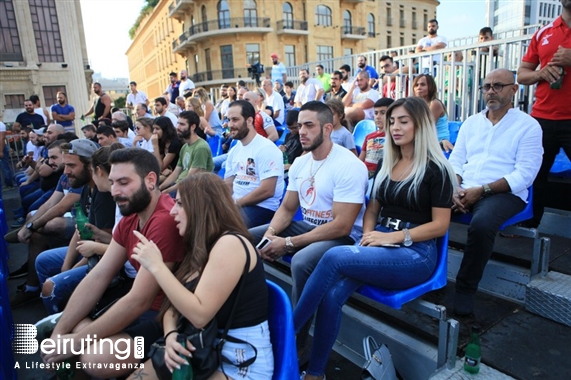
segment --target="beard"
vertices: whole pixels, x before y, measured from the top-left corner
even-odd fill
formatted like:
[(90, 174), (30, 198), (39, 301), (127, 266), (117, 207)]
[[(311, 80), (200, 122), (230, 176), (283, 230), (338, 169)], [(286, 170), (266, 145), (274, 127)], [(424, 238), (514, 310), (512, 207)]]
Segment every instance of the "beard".
[(232, 137), (237, 140), (241, 140), (247, 136), (249, 132), (246, 121), (244, 121), (244, 122), (238, 129)]
[(57, 102), (59, 103), (59, 104), (63, 106), (64, 105), (66, 101), (65, 100), (61, 100)]
[(308, 152), (310, 152), (318, 148), (324, 141), (324, 138), (323, 129), (322, 127), (319, 135), (318, 135), (310, 146), (306, 148), (307, 147), (302, 147), (303, 151)]
[(191, 134), (190, 129), (187, 129), (182, 131), (178, 129), (177, 130), (177, 134), (180, 139), (188, 140), (190, 138)]
[(306, 83), (309, 78), (310, 77), (304, 77), (302, 78), (301, 79), (301, 83), (304, 84)]
[(432, 36), (435, 35), (436, 35), (437, 31), (435, 30), (430, 30), (429, 29), (428, 34)]
[(127, 216), (144, 211), (150, 203), (152, 198), (151, 192), (144, 186), (144, 183), (142, 183), (140, 188), (129, 198), (127, 197), (117, 196), (113, 198), (115, 202), (122, 201), (127, 201), (128, 203), (118, 206), (120, 212), (123, 216)]
[(91, 174), (86, 164), (84, 164), (84, 167), (82, 171), (78, 176), (72, 177), (71, 178), (68, 174), (68, 179), (70, 186), (74, 188), (78, 188), (88, 184), (91, 179)]

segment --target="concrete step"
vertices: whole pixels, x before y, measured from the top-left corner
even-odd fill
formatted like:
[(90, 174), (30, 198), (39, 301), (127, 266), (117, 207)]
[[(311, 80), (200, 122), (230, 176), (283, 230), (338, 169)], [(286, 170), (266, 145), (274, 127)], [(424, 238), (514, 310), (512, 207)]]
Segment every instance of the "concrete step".
[(514, 379), (514, 378), (496, 370), (482, 363), (480, 365), (480, 369), (479, 373), (475, 375), (467, 373), (463, 369), (464, 357), (456, 362), (455, 368), (449, 369), (444, 369), (431, 376), (429, 380), (463, 380), (474, 379), (483, 380), (487, 379), (492, 380), (505, 380)]
[(571, 327), (571, 276), (552, 271), (545, 276), (537, 276), (532, 279), (526, 287), (526, 296), (525, 307), (528, 311)]

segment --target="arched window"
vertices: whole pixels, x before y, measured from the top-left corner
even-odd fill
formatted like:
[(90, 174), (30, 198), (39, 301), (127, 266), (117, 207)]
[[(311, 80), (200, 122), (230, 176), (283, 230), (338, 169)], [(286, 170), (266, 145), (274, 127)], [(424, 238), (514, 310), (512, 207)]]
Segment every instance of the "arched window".
[(375, 20), (374, 15), (370, 13), (367, 18), (368, 26), (368, 33), (369, 37), (375, 37), (376, 33), (375, 32)]
[(230, 14), (228, 2), (227, 0), (220, 0), (218, 3), (217, 7), (218, 13), (218, 20), (219, 28), (222, 29), (230, 28)]
[(284, 28), (289, 29), (293, 29), (293, 9), (291, 4), (287, 2), (286, 1), (283, 5), (283, 14)]
[(332, 26), (332, 13), (330, 8), (326, 6), (322, 5), (318, 5), (316, 8), (316, 24), (322, 26)]
[(344, 34), (353, 34), (352, 31), (352, 22), (351, 13), (347, 10), (345, 10), (343, 14), (343, 28)]
[(257, 8), (255, 0), (245, 0), (244, 3), (244, 25), (247, 27), (257, 27)]

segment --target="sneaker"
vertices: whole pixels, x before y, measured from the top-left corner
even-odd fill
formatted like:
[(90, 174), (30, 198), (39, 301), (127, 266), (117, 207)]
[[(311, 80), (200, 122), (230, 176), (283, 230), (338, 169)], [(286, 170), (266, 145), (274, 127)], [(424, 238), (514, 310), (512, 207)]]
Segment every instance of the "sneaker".
[(19, 228), (23, 226), (25, 222), (25, 218), (24, 217), (20, 217), (16, 219), (14, 223), (11, 224), (11, 227), (14, 228)]
[(454, 315), (460, 317), (468, 317), (473, 314), (474, 304), (474, 295), (464, 294), (456, 292), (454, 297), (453, 310)]
[(41, 291), (37, 290), (35, 291), (31, 291), (17, 292), (10, 300), (10, 304), (11, 308), (15, 308), (36, 300), (40, 300), (40, 292)]
[(28, 263), (26, 262), (18, 269), (14, 271), (9, 274), (8, 279), (13, 279), (22, 277), (27, 276), (28, 272)]
[(61, 312), (48, 316), (37, 322), (35, 325), (38, 331), (37, 336), (38, 341), (41, 342), (45, 339), (49, 338), (53, 331), (63, 312)]
[(17, 228), (7, 233), (4, 237), (6, 242), (10, 244), (15, 244), (20, 243), (19, 239), (18, 238), (18, 234), (21, 228)]
[(23, 292), (27, 289), (26, 288), (27, 283), (25, 282), (21, 284), (16, 287), (17, 292)]
[[(304, 380), (305, 378), (306, 373), (307, 372), (303, 371), (300, 376), (300, 380)], [(326, 380), (326, 375), (324, 374), (322, 378), (322, 380)]]

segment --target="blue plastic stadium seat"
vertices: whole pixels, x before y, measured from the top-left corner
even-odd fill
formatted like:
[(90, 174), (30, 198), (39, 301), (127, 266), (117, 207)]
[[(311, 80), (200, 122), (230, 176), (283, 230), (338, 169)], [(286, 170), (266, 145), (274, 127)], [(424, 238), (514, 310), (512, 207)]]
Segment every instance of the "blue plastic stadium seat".
[(222, 139), (219, 135), (215, 135), (213, 136), (209, 136), (207, 137), (207, 141), (209, 145), (212, 152), (212, 156), (215, 157), (221, 154), (222, 154)]
[(373, 120), (363, 120), (358, 122), (353, 131), (353, 137), (355, 142), (357, 153), (360, 154), (362, 146), (365, 140), (365, 137), (369, 134), (375, 132), (377, 128)]
[(293, 322), (293, 316), (292, 307), (288, 296), (281, 288), (271, 281), (267, 280), (269, 296), (269, 312), (268, 319), (274, 358), (274, 369), (273, 380), (290, 380), (299, 379), (299, 375), (297, 355)]
[(281, 133), (280, 138), (274, 143), (278, 146), (283, 145), (285, 142), (286, 136), (290, 133), (288, 128), (283, 128), (283, 132)]
[(402, 290), (387, 290), (381, 289), (368, 285), (363, 285), (357, 292), (362, 295), (378, 302), (399, 310), (402, 305), (415, 299), (431, 291), (442, 288), (447, 284), (447, 264), (448, 242), (448, 232), (442, 237), (437, 239), (438, 259), (435, 270), (431, 277), (425, 282), (408, 289)]
[(565, 151), (561, 148), (559, 153), (556, 157), (553, 165), (550, 171), (552, 174), (558, 177), (564, 177), (568, 178), (571, 177), (571, 162), (565, 153)]
[(449, 141), (454, 145), (456, 142), (460, 127), (461, 127), (462, 123), (463, 122), (457, 121), (448, 121), (448, 126), (450, 134), (450, 139)]

